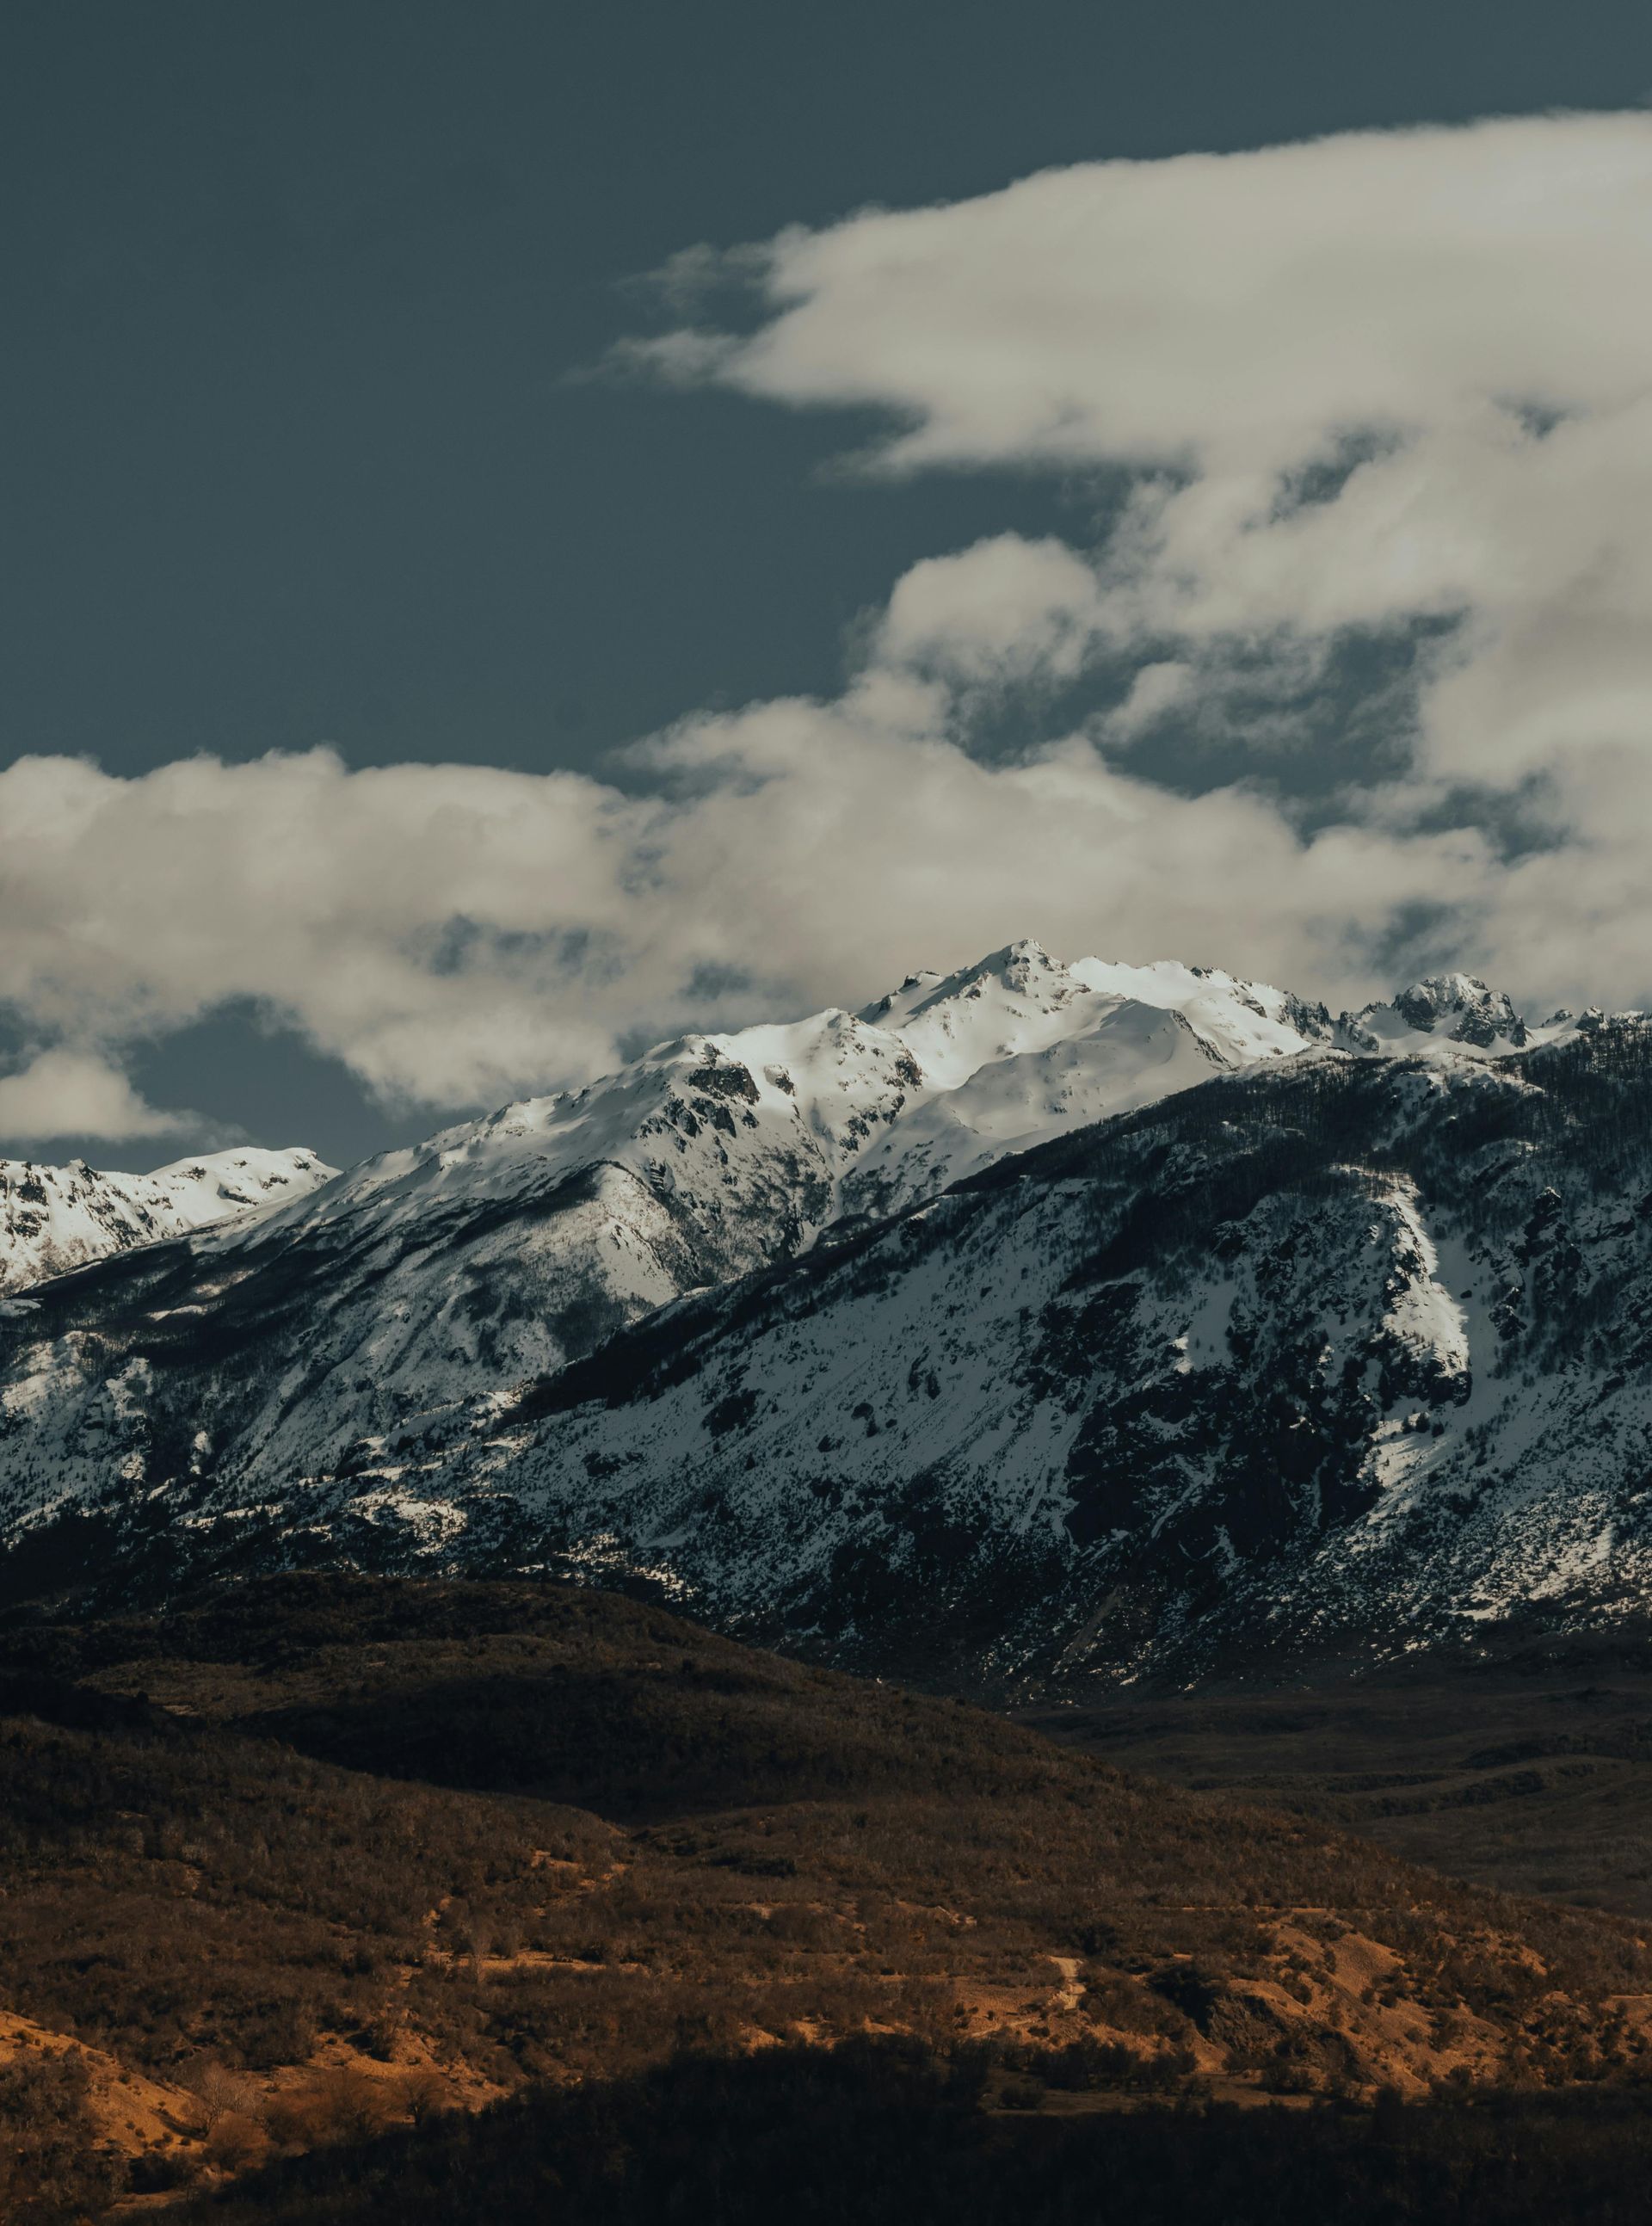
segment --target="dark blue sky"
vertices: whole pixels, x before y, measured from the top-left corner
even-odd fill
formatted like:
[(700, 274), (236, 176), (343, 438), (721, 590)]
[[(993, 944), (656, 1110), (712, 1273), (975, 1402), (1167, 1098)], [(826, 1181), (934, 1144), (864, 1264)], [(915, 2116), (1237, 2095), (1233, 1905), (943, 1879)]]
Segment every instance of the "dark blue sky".
[[(238, 758), (330, 741), (353, 763), (449, 757), (532, 768), (579, 763), (689, 709), (834, 683), (845, 627), (910, 562), (993, 530), (1082, 530), (1088, 489), (957, 476), (894, 486), (843, 485), (819, 470), (854, 437), (842, 417), (790, 417), (727, 397), (569, 378), (647, 314), (620, 283), (695, 240), (732, 243), (879, 202), (958, 198), (1052, 163), (1244, 146), (1366, 125), (1640, 102), (1652, 91), (1652, 12), (1641, 4), (1255, 5), (852, 1), (807, 10), (763, 4), (442, 4), (12, 0), (0, 73), (6, 458), (0, 518), (4, 753), (84, 752), (123, 772), (205, 750)], [(351, 1154), (389, 1132), (346, 1078), (241, 1021), (205, 1029), (168, 1052), (165, 1093), (259, 1135)]]

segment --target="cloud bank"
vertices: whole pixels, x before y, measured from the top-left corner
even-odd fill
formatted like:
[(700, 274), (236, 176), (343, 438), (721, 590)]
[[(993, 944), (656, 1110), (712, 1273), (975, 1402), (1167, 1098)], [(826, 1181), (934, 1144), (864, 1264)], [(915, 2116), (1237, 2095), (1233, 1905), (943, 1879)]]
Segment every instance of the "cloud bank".
[[(1363, 979), (1363, 944), (1440, 881), (1482, 870), (1478, 839), (1453, 832), (1407, 845), (1350, 826), (1302, 843), (1273, 805), (1235, 789), (1189, 799), (1118, 773), (1085, 736), (1067, 736), (1013, 764), (987, 766), (948, 736), (949, 690), (880, 665), (834, 702), (782, 701), (682, 725), (640, 754), (665, 793), (634, 794), (585, 777), (421, 766), (353, 771), (328, 751), (235, 765), (202, 758), (123, 779), (73, 760), (26, 759), (0, 774), (0, 812), (11, 858), (0, 890), (0, 995), (38, 1032), (73, 1046), (82, 1074), (92, 1054), (175, 1028), (231, 1000), (254, 999), (390, 1098), (458, 1105), (587, 1078), (613, 1065), (627, 1039), (656, 1038), (683, 1025), (872, 996), (924, 961), (956, 962), (1029, 931), (1061, 950), (1200, 951), (1268, 974), (1297, 973), (1310, 950), (1317, 979)], [(0, 1089), (0, 1110), (48, 1074), (67, 1081), (67, 1054), (51, 1053)]]
[[(916, 963), (953, 964), (1028, 932), (1063, 951), (1212, 960), (1337, 1000), (1369, 995), (1412, 957), (1470, 964), (1535, 1004), (1652, 995), (1652, 124), (1642, 115), (1527, 120), (1052, 172), (973, 201), (788, 232), (729, 259), (697, 249), (671, 274), (678, 295), (731, 271), (755, 285), (756, 328), (742, 335), (688, 328), (627, 348), (631, 364), (796, 407), (881, 406), (891, 429), (865, 465), (886, 472), (1079, 464), (1126, 475), (1123, 510), (1098, 548), (999, 536), (914, 565), (867, 626), (842, 694), (691, 718), (631, 751), (611, 780), (417, 764), (354, 773), (325, 750), (234, 766), (196, 759), (126, 781), (79, 761), (26, 758), (0, 774), (0, 1002), (35, 1047), (34, 1065), (0, 1082), (0, 1129), (52, 1080), (107, 1122), (167, 1118), (119, 1096), (124, 1050), (232, 1000), (254, 999), (391, 1099), (454, 1106), (582, 1079), (642, 1036), (876, 994)], [(1285, 793), (1240, 780), (1191, 795), (1149, 777), (1155, 736), (1220, 733), (1243, 690), (1298, 707), (1232, 731), (1261, 753), (1325, 728), (1299, 722), (1350, 641), (1402, 646), (1416, 661), (1380, 772), (1349, 758), (1336, 800), (1309, 820)], [(988, 758), (970, 746), (983, 701), (1015, 723), (1021, 746)], [(1117, 681), (1103, 709), (1061, 720), (1062, 691), (1099, 672)]]

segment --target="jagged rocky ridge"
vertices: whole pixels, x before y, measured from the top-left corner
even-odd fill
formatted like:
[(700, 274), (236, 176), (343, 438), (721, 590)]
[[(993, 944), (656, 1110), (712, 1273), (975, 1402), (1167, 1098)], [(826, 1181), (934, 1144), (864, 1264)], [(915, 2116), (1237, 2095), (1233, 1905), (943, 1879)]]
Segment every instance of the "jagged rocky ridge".
[[(107, 1594), (142, 1597), (204, 1570), (340, 1559), (389, 1567), (552, 1568), (662, 1584), (704, 1617), (860, 1660), (1015, 1676), (1204, 1667), (1279, 1647), (1392, 1649), (1522, 1605), (1592, 1616), (1642, 1595), (1652, 1295), (1649, 1031), (1640, 1020), (1565, 1017), (1532, 1032), (1482, 985), (1454, 976), (1349, 1020), (1184, 968), (1131, 970), (1161, 1005), (1020, 947), (944, 984), (918, 979), (869, 1013), (670, 1046), (595, 1091), (510, 1111), (362, 1168), (254, 1225), (109, 1261), (37, 1290), (9, 1328), (0, 1475), (13, 1591), (96, 1576)], [(1054, 1140), (1006, 1158), (1043, 1121)]]
[(308, 1194), (337, 1173), (306, 1149), (269, 1150), (254, 1148), (210, 1154), (141, 1174), (93, 1170), (82, 1160), (62, 1167), (0, 1159), (0, 1295), (27, 1288), (111, 1253), (154, 1243)]

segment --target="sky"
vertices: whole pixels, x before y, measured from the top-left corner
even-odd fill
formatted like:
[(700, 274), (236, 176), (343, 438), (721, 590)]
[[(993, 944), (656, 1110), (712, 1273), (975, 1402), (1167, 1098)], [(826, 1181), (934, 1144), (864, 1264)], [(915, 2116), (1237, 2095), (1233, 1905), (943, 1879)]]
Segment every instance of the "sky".
[(1461, 964), (1535, 1003), (1652, 1001), (1652, 900), (1642, 890), (1651, 736), (1652, 20), (1639, 5), (1109, 6), (630, 5), (42, 5), (14, 0), (0, 79), (6, 455), (0, 499), (0, 1152), (145, 1167), (221, 1142), (308, 1143), (340, 1162), (514, 1095), (584, 1079), (667, 1033), (870, 999), (916, 964), (955, 965), (1026, 932), (1064, 955), (1185, 956), (1346, 1002), (1429, 967)]

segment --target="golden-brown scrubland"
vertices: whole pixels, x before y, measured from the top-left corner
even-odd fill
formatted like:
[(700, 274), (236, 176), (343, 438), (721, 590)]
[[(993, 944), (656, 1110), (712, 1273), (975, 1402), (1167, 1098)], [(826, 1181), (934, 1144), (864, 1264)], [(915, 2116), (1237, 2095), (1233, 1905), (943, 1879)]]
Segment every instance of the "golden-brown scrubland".
[(639, 1602), (555, 1587), (291, 1577), (234, 1588), (174, 1614), (79, 1626), (14, 1620), (0, 1647), (0, 2088), (10, 2219), (89, 2216), (112, 2202), (276, 2185), (286, 2159), (390, 2140), (453, 2142), (467, 2114), (647, 2093), (666, 2117), (691, 2077), (809, 2082), (824, 2058), (909, 2102), (924, 2080), (986, 2122), (1052, 2124), (1153, 2100), (1204, 2111), (1272, 2099), (1300, 2106), (1636, 2085), (1652, 2074), (1652, 1955), (1632, 1922), (1453, 1883), (1316, 1821), (1237, 1807), (1124, 1773), (980, 1709), (759, 1654)]

